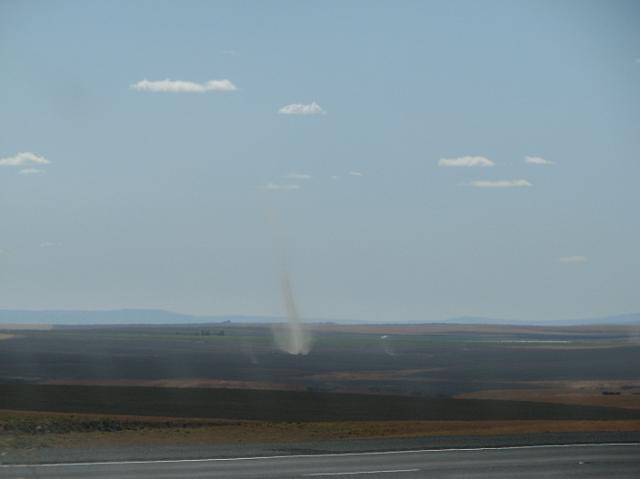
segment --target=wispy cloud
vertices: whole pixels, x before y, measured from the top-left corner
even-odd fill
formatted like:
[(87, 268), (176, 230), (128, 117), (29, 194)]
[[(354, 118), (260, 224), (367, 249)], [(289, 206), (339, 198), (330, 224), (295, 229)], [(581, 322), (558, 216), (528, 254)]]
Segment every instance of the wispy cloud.
[(39, 244), (40, 248), (48, 248), (52, 247), (59, 246), (59, 243), (56, 243), (48, 241), (45, 241)]
[(541, 157), (533, 156), (525, 156), (525, 163), (529, 164), (540, 165), (551, 165), (555, 163), (553, 162), (545, 159)]
[(439, 160), (438, 165), (442, 167), (490, 167), (495, 166), (495, 162), (485, 157), (481, 156), (463, 156), (465, 157), (453, 158), (443, 158)]
[(0, 159), (0, 166), (16, 166), (39, 165), (43, 165), (50, 164), (50, 161), (43, 157), (35, 154), (31, 152), (18, 152), (15, 156), (3, 158)]
[(263, 186), (263, 189), (271, 191), (286, 191), (297, 190), (301, 188), (300, 185), (294, 184), (284, 184), (268, 183), (267, 185)]
[(145, 79), (129, 86), (131, 88), (138, 91), (160, 92), (181, 93), (202, 93), (212, 91), (234, 91), (238, 88), (228, 79), (218, 80), (212, 80), (202, 83), (197, 83), (189, 81), (164, 79), (166, 80), (149, 81)]
[(513, 180), (479, 180), (471, 182), (471, 185), (478, 188), (514, 188), (529, 187), (533, 185), (529, 181), (522, 179), (515, 179)]
[(28, 168), (22, 169), (18, 172), (19, 174), (26, 175), (41, 174), (45, 173), (45, 170), (39, 168), (35, 168), (31, 167), (33, 168)]
[(348, 175), (349, 174), (350, 176), (361, 177), (365, 175), (362, 172), (358, 171), (349, 171)]
[(309, 180), (313, 177), (312, 176), (308, 174), (298, 173), (291, 173), (287, 175), (286, 174), (285, 178), (293, 180)]
[(588, 261), (587, 257), (578, 255), (572, 255), (574, 256), (570, 256), (560, 257), (558, 260), (559, 262), (564, 263), (584, 263)]
[(283, 107), (279, 109), (278, 113), (282, 114), (291, 115), (314, 115), (323, 114), (327, 113), (315, 102), (308, 104), (290, 104)]

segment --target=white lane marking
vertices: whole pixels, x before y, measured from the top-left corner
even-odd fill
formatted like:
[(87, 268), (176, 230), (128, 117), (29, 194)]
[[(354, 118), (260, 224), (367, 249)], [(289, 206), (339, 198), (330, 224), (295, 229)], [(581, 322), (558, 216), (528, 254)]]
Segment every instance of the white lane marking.
[(412, 469), (406, 469), (388, 470), (366, 471), (342, 472), (336, 472), (314, 473), (304, 474), (303, 476), (311, 477), (324, 476), (337, 476), (350, 475), (373, 474), (393, 473), (416, 472), (421, 470), (417, 468)]
[(337, 476), (350, 475), (373, 474), (393, 473), (416, 472), (421, 470), (416, 468), (417, 469), (407, 469), (389, 470), (367, 471), (343, 472), (336, 472), (316, 473), (304, 474), (303, 476), (309, 477), (326, 476)]
[(136, 465), (170, 463), (186, 463), (258, 460), (326, 457), (355, 456), (368, 456), (425, 453), (438, 453), (472, 451), (510, 450), (521, 449), (560, 448), (593, 447), (640, 446), (640, 443), (586, 443), (582, 444), (560, 444), (538, 445), (508, 446), (500, 446), (465, 448), (431, 449), (409, 450), (377, 451), (346, 453), (331, 453), (291, 455), (258, 456), (250, 457), (215, 458), (185, 459), (136, 460), (122, 461), (85, 462), (67, 463), (18, 464), (13, 465), (7, 464), (0, 464), (0, 468), (41, 467), (99, 466), (104, 465), (112, 466), (117, 465)]

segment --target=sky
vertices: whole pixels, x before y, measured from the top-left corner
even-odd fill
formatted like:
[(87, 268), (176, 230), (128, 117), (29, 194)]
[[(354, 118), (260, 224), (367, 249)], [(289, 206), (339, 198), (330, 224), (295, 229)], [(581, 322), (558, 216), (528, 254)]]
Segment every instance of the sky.
[(640, 28), (640, 3), (632, 1), (228, 1), (1, 1), (0, 15), (0, 309), (84, 309), (157, 308), (202, 315), (284, 315), (280, 275), (287, 270), (300, 311), (308, 318), (384, 321), (436, 321), (460, 315), (525, 320), (579, 318), (640, 311)]

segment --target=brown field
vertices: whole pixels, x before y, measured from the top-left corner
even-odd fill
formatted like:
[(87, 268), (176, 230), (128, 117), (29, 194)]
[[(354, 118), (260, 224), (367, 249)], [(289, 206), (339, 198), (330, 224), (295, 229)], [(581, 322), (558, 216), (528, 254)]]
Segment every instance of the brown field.
[[(313, 350), (306, 356), (285, 355), (274, 345), (270, 325), (199, 325), (68, 327), (49, 330), (0, 330), (0, 441), (0, 447), (42, 447), (262, 442), (357, 438), (522, 434), (541, 432), (615, 432), (640, 431), (640, 344), (636, 328), (611, 326), (553, 327), (486, 325), (313, 325)], [(29, 413), (1, 412), (20, 409)]]
[(530, 326), (475, 324), (440, 324), (436, 323), (422, 324), (385, 324), (343, 325), (318, 323), (312, 325), (311, 330), (319, 332), (370, 334), (438, 334), (453, 333), (514, 335), (538, 334), (543, 333), (547, 336), (560, 336), (569, 335), (586, 337), (603, 333), (616, 333), (632, 337), (638, 337), (639, 327), (632, 325), (600, 325), (578, 326)]
[[(305, 387), (300, 385), (263, 381), (248, 381), (194, 378), (171, 379), (164, 378), (155, 380), (137, 379), (112, 379), (108, 380), (92, 379), (71, 379), (42, 381), (41, 384), (56, 385), (116, 386), (137, 386), (183, 388), (226, 388), (230, 389), (275, 390), (304, 391)], [(307, 380), (320, 381), (404, 381), (412, 379), (412, 377), (439, 370), (435, 368), (425, 368), (421, 369), (405, 369), (394, 371), (377, 370), (363, 371), (345, 371), (306, 375)], [(429, 379), (417, 378), (414, 380), (427, 381)]]
[[(461, 398), (513, 400), (540, 402), (573, 405), (601, 406), (640, 410), (640, 379), (634, 380), (603, 380), (559, 381), (530, 381), (531, 389), (505, 389), (485, 390), (465, 393), (455, 396)], [(605, 392), (614, 392), (617, 394), (602, 394)]]
[(48, 324), (31, 324), (9, 323), (0, 323), (0, 330), (10, 330), (14, 331), (19, 330), (27, 330), (31, 331), (36, 330), (41, 330), (43, 331), (48, 330), (52, 330), (55, 326)]
[(155, 380), (147, 379), (76, 379), (54, 380), (43, 381), (43, 384), (54, 385), (95, 386), (133, 386), (152, 387), (175, 388), (198, 388), (268, 390), (299, 391), (303, 391), (304, 387), (296, 385), (264, 381), (251, 381), (229, 380), (194, 378), (182, 378), (180, 379), (159, 379)]
[(640, 410), (518, 401), (467, 399), (456, 399), (445, 397), (430, 398), (390, 395), (328, 393), (327, 392), (216, 388), (179, 388), (157, 387), (0, 384), (0, 409), (31, 411), (53, 411), (72, 414), (76, 413), (110, 415), (158, 416), (163, 417), (292, 422), (391, 421), (511, 421), (640, 420)]
[(350, 438), (413, 437), (471, 435), (495, 435), (555, 432), (617, 432), (640, 431), (640, 420), (621, 420), (549, 421), (545, 420), (499, 421), (350, 421), (328, 422), (279, 422), (203, 419), (183, 419), (141, 416), (73, 414), (0, 410), (0, 448), (66, 447), (99, 446), (169, 445), (211, 443), (290, 442), (310, 440), (330, 440)]
[(308, 379), (326, 381), (403, 381), (414, 376), (441, 370), (441, 368), (423, 368), (421, 369), (402, 369), (390, 371), (386, 370), (344, 371), (318, 374), (306, 376)]

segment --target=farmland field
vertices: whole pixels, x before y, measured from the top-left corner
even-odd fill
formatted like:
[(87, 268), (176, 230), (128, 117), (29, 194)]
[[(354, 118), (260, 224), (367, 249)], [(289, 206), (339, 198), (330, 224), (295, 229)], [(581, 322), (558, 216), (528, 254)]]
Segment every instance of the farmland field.
[[(121, 441), (190, 441), (252, 440), (354, 437), (411, 435), (553, 431), (637, 431), (640, 418), (640, 345), (631, 327), (565, 327), (561, 328), (446, 325), (345, 326), (330, 324), (313, 325), (313, 347), (308, 355), (289, 355), (276, 349), (270, 325), (224, 324), (180, 326), (55, 327), (51, 329), (5, 330), (0, 347), (0, 417), (0, 442), (8, 447), (75, 444), (87, 439), (99, 445)], [(100, 414), (101, 420), (81, 419)]]
[[(541, 390), (589, 384), (588, 393), (602, 396), (601, 406), (625, 396), (628, 405), (640, 398), (640, 347), (636, 331), (629, 327), (572, 327), (558, 328), (449, 325), (365, 326), (314, 325), (312, 350), (308, 355), (288, 355), (275, 348), (270, 326), (215, 324), (192, 326), (59, 327), (48, 331), (35, 330), (6, 332), (15, 335), (0, 342), (0, 384), (44, 384), (240, 388), (406, 395), (433, 397), (478, 393), (482, 391)], [(620, 395), (602, 395), (610, 390)], [(580, 392), (580, 387), (573, 387), (573, 393)]]

